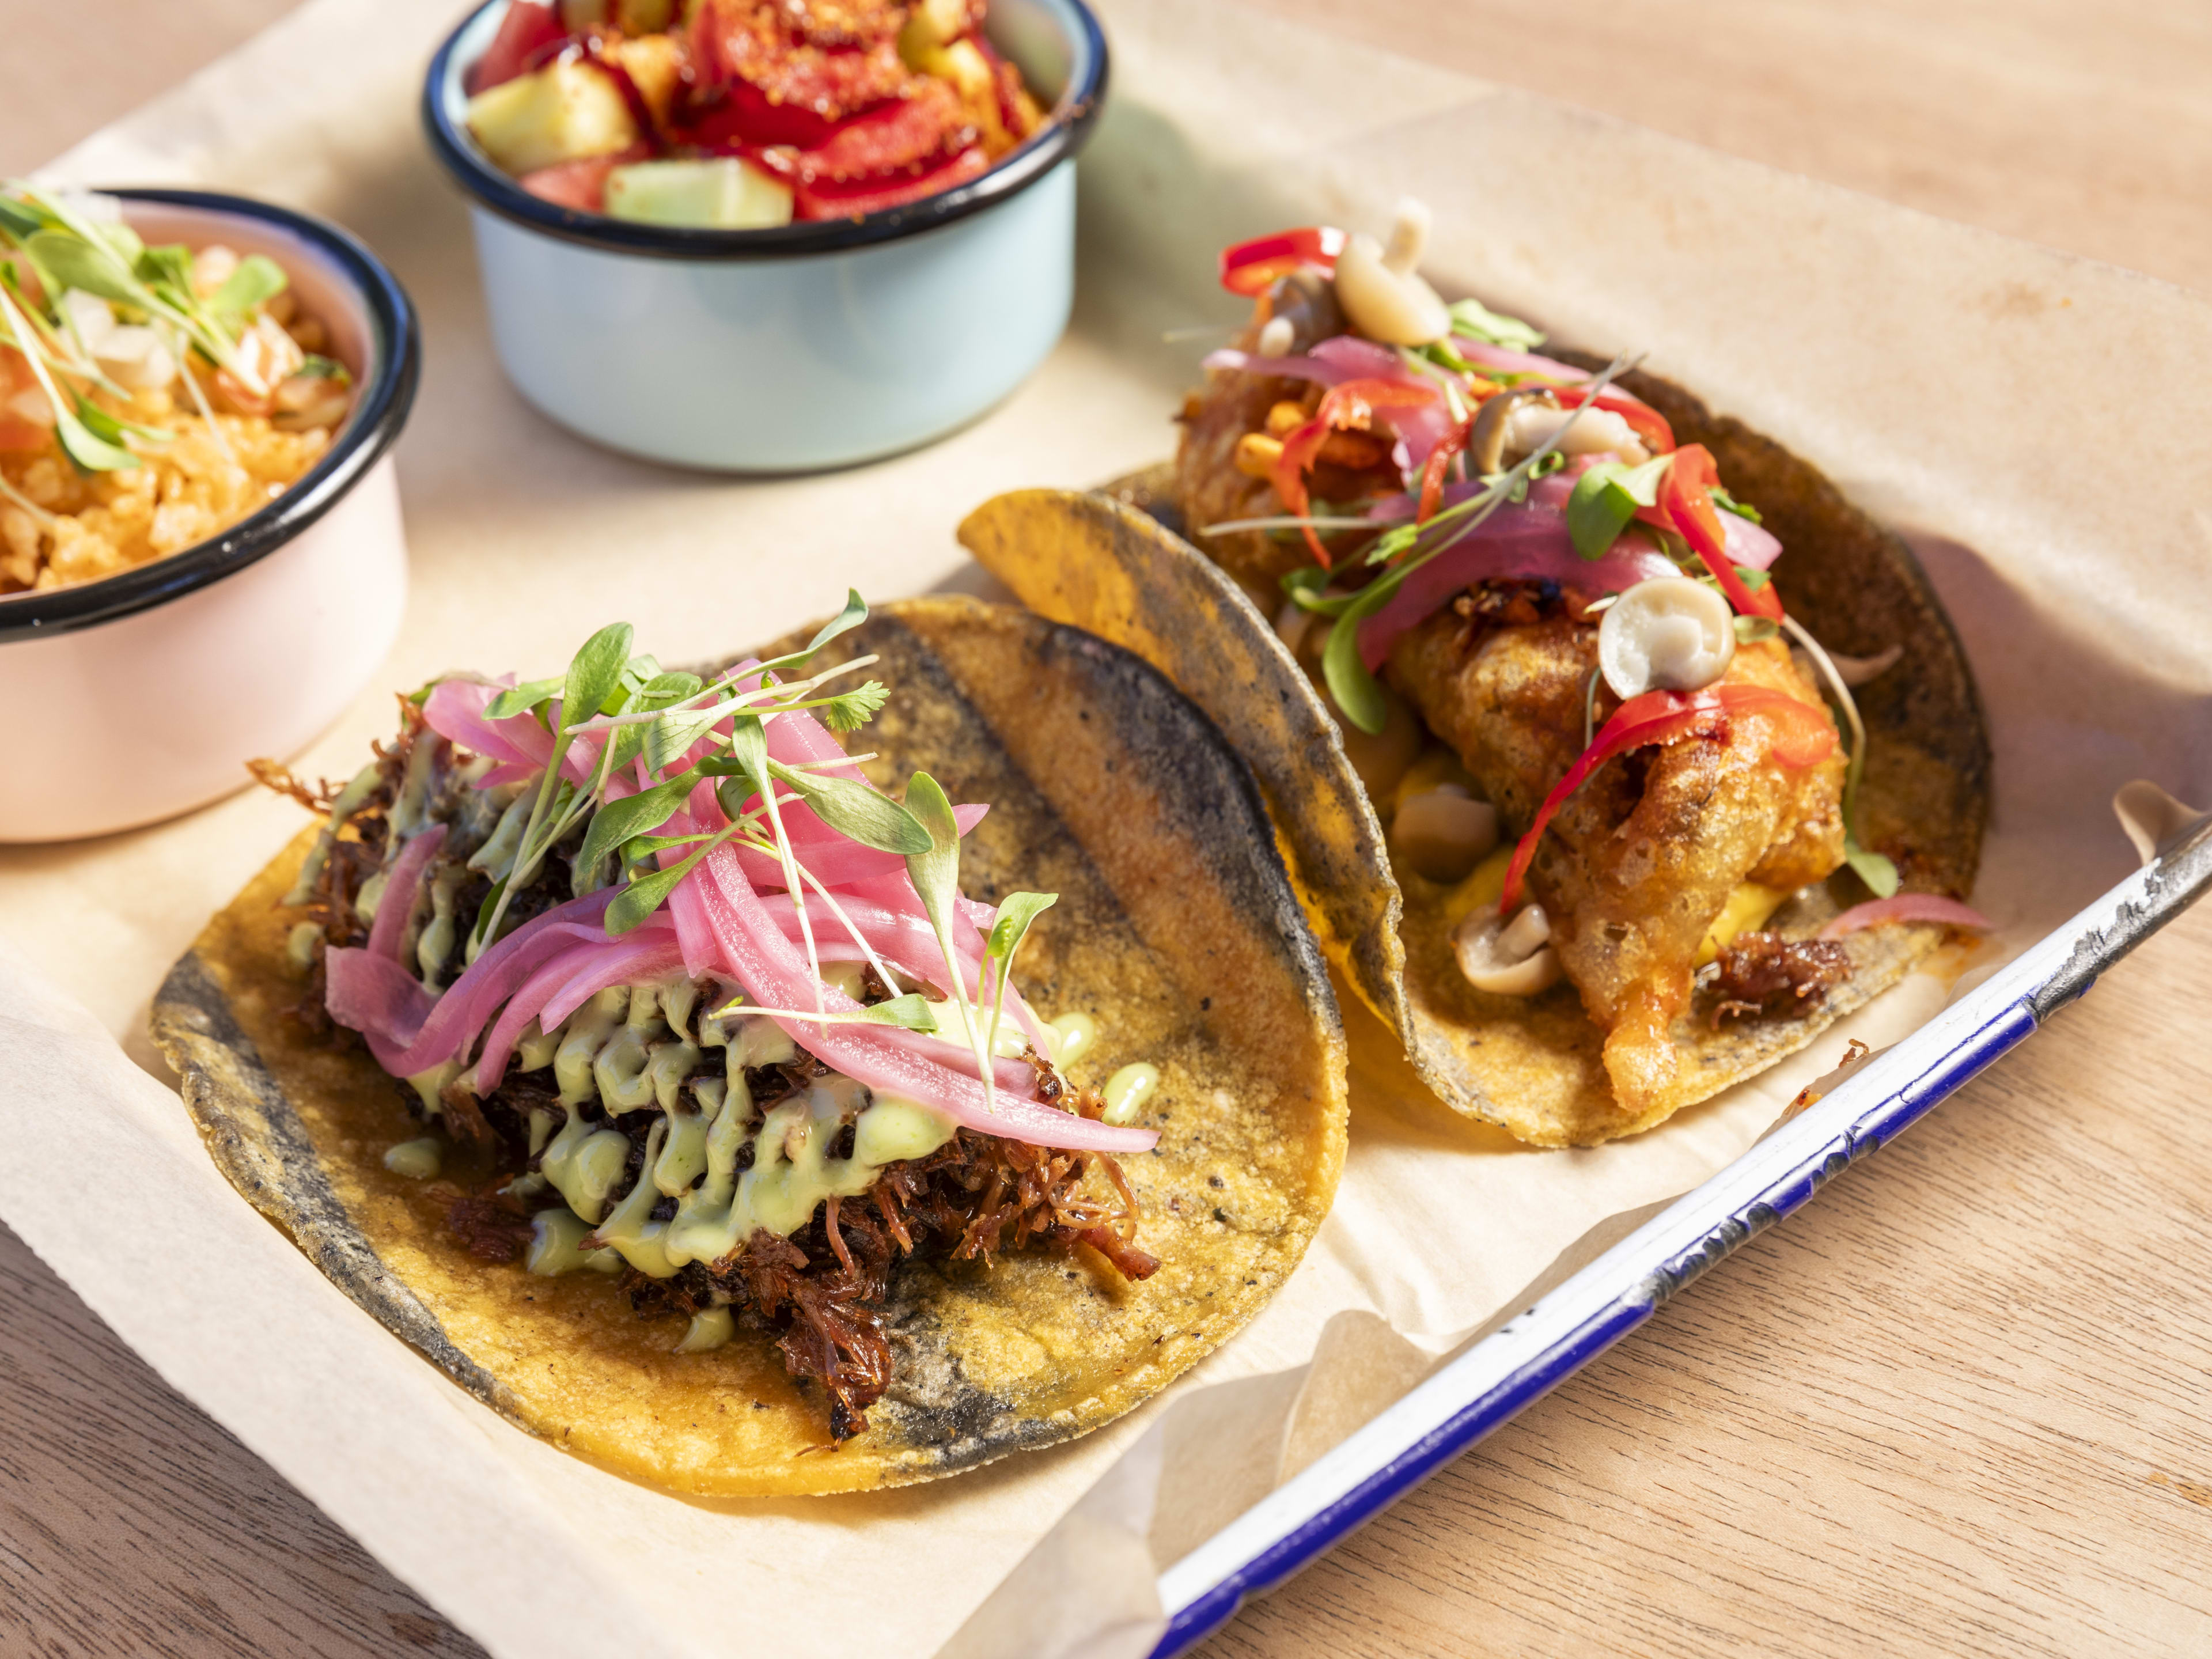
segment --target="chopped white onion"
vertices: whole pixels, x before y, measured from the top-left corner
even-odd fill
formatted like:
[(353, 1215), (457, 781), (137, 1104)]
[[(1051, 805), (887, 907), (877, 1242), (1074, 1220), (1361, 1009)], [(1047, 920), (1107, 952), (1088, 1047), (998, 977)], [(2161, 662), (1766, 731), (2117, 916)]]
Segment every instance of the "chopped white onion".
[(60, 302), (86, 349), (96, 354), (106, 339), (117, 330), (117, 324), (111, 307), (106, 300), (78, 289), (68, 289), (63, 293)]
[(151, 328), (141, 325), (114, 326), (94, 349), (94, 359), (103, 373), (117, 383), (132, 390), (161, 390), (172, 385), (179, 373), (174, 357), (159, 334)]

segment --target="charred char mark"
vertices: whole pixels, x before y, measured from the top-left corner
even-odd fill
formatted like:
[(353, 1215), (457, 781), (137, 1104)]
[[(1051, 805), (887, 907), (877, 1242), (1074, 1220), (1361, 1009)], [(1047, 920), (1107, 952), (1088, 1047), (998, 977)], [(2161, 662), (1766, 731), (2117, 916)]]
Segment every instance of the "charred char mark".
[[(639, 1315), (687, 1315), (728, 1305), (743, 1326), (775, 1340), (796, 1383), (822, 1385), (834, 1438), (859, 1435), (893, 1381), (893, 1353), (884, 1325), (890, 1275), (902, 1260), (985, 1261), (1010, 1249), (1091, 1246), (1130, 1279), (1148, 1276), (1159, 1264), (1134, 1243), (1134, 1200), (1117, 1165), (1105, 1154), (1042, 1149), (963, 1131), (928, 1158), (888, 1165), (861, 1198), (829, 1201), (791, 1238), (758, 1231), (723, 1261), (689, 1264), (664, 1281), (629, 1270), (623, 1281)], [(380, 785), (335, 844), (306, 912), (321, 923), (325, 947), (363, 945), (369, 931), (354, 907), (361, 885), (384, 864), (387, 817), (423, 724), (411, 704), (398, 740), (379, 750)], [(447, 1131), (491, 1150), (502, 1173), (522, 1176), (538, 1162), (528, 1152), (532, 1114), (568, 1115), (547, 1073), (510, 1071), (480, 1100), (457, 1080), (441, 1092)], [(902, 1416), (924, 1423), (920, 1443), (1025, 1443), (1013, 1407), (966, 1386), (942, 1355), (955, 1386), (940, 1396), (919, 1387), (901, 1405)], [(446, 1225), (471, 1254), (488, 1262), (516, 1263), (532, 1236), (529, 1205), (497, 1185), (454, 1200)], [(518, 926), (568, 897), (580, 825), (507, 899), (509, 924)], [(757, 1124), (766, 1110), (834, 1073), (804, 1051), (793, 1061), (744, 1070)], [(610, 1115), (595, 1097), (572, 1109), (586, 1121), (616, 1128), (631, 1141), (623, 1194), (645, 1177), (644, 1150), (657, 1110)], [(327, 1019), (319, 953), (301, 1015), (335, 1045), (360, 1041)], [(272, 765), (257, 772), (268, 785), (325, 812), (337, 791), (326, 783), (319, 794)], [(490, 896), (491, 879), (477, 872), (458, 889), (456, 918), (473, 918)], [(1042, 1097), (1060, 1101), (1067, 1089), (1052, 1066), (1030, 1051)], [(863, 976), (863, 1000), (882, 1001), (890, 992), (871, 968)], [(846, 1124), (832, 1146), (834, 1157), (852, 1157), (856, 1131)], [(1089, 1089), (1072, 1103), (1081, 1115), (1097, 1117), (1103, 1104)], [(726, 1073), (728, 1055), (710, 1050), (699, 1075)], [(413, 1116), (424, 1115), (413, 1087), (393, 1080)], [(672, 1218), (678, 1202), (662, 1196), (651, 1211), (656, 1221)], [(738, 1150), (738, 1174), (755, 1163), (750, 1138)], [(1092, 1176), (1102, 1176), (1112, 1196), (1087, 1195)]]

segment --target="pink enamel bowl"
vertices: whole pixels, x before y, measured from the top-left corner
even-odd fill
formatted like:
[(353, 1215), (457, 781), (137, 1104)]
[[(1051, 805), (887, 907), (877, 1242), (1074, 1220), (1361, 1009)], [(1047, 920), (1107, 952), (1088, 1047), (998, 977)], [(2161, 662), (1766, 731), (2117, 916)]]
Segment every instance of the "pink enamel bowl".
[(304, 307), (323, 319), (358, 388), (352, 410), (323, 458), (283, 495), (216, 538), (132, 570), (74, 587), (0, 598), (0, 704), (15, 714), (0, 753), (0, 842), (60, 841), (113, 832), (165, 819), (228, 794), (247, 783), (246, 758), (296, 754), (347, 708), (383, 661), (398, 633), (406, 594), (407, 563), (390, 447), (407, 417), (419, 375), (419, 331), (411, 303), (392, 274), (356, 239), (325, 222), (246, 198), (182, 190), (118, 190), (125, 220), (149, 243), (222, 244), (270, 256), (287, 270)]

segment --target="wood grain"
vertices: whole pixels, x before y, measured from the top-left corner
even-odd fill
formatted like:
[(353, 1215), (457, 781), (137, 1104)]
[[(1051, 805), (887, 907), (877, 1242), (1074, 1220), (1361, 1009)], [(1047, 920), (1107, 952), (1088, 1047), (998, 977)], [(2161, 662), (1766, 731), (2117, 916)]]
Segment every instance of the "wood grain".
[(131, 1653), (186, 1659), (259, 1653), (335, 1659), (402, 1654), (453, 1659), (482, 1654), (198, 1407), (171, 1390), (7, 1229), (0, 1226), (0, 1301), (6, 1337), (0, 1344), (0, 1653), (15, 1659), (103, 1659)]
[(2197, 911), (2150, 942), (2051, 1028), (1782, 1227), (1754, 1239), (1646, 1327), (1199, 1650), (1209, 1658), (1609, 1653), (1702, 1659), (1789, 1651), (1800, 1656), (2203, 1655), (2212, 1645), (2212, 1437), (2206, 1411), (2212, 1365), (2208, 1122), (2192, 1058), (2212, 978), (2212, 912)]
[[(2212, 912), (2156, 938), (2057, 1024), (1784, 1228), (1756, 1239), (1638, 1334), (1208, 1644), (1208, 1656), (1550, 1654), (2058, 1655), (2212, 1652), (2212, 1142), (2197, 1050), (2212, 999)], [(1280, 13), (1953, 217), (2212, 289), (2212, 11), (2144, 0), (1681, 0), (1567, 13), (1537, 0), (1275, 0)], [(476, 1653), (236, 1441), (167, 1389), (3, 1229), (0, 1237), (0, 1654), (49, 1656)], [(285, 9), (282, 0), (103, 0), (74, 8), (9, 0), (0, 74), (0, 172), (28, 167), (170, 83)]]

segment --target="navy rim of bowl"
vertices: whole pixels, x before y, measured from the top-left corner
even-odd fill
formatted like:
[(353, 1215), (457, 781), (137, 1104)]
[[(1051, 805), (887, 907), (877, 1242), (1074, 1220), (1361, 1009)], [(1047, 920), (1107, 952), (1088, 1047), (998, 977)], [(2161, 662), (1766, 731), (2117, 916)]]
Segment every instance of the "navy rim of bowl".
[(529, 228), (556, 238), (608, 252), (699, 260), (777, 258), (850, 250), (898, 240), (964, 218), (1021, 192), (1084, 147), (1103, 104), (1109, 58), (1103, 29), (1085, 0), (1063, 0), (1074, 16), (1080, 39), (1069, 42), (1077, 58), (1088, 46), (1088, 74), (1064, 92), (1043, 131), (999, 165), (967, 184), (869, 215), (752, 229), (688, 228), (640, 223), (562, 207), (532, 195), (483, 156), (446, 108), (441, 94), (461, 36), (480, 16), (505, 0), (483, 0), (441, 45), (428, 70), (421, 113), (432, 149), (453, 177), (483, 207)]
[(262, 220), (286, 229), (328, 254), (357, 290), (367, 311), (376, 374), (362, 390), (348, 424), (326, 453), (281, 496), (213, 538), (129, 571), (49, 592), (0, 597), (0, 644), (58, 635), (131, 616), (221, 581), (283, 547), (331, 510), (386, 452), (408, 416), (420, 375), (420, 330), (413, 307), (402, 285), (359, 240), (331, 223), (276, 205), (217, 192), (126, 187), (98, 192), (122, 199)]

